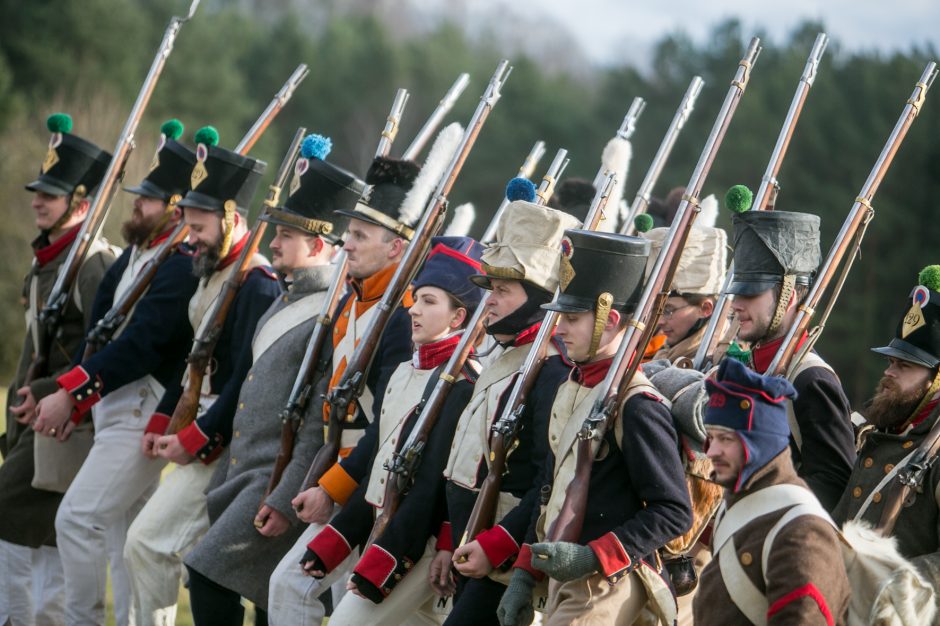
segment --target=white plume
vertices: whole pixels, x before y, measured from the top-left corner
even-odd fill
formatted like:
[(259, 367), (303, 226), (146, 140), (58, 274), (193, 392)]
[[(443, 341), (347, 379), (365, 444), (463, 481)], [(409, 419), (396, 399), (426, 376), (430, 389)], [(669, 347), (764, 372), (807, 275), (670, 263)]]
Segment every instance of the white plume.
[(399, 210), (399, 221), (413, 227), (420, 219), (431, 195), (436, 188), (459, 147), (464, 134), (463, 127), (458, 123), (452, 123), (443, 129), (438, 135), (412, 187), (408, 192)]
[(700, 212), (694, 223), (694, 227), (707, 228), (711, 228), (715, 227), (718, 215), (719, 207), (718, 201), (714, 194), (710, 194), (700, 202)]
[(460, 205), (455, 209), (453, 218), (447, 228), (444, 234), (446, 236), (467, 236), (474, 222), (476, 216), (474, 207), (472, 203), (465, 203)]
[(593, 184), (596, 190), (602, 185), (604, 176), (609, 172), (615, 173), (617, 177), (615, 185), (607, 204), (606, 218), (600, 222), (598, 230), (606, 232), (616, 232), (618, 219), (617, 219), (632, 156), (632, 146), (630, 141), (617, 136), (608, 141), (602, 153), (601, 169)]

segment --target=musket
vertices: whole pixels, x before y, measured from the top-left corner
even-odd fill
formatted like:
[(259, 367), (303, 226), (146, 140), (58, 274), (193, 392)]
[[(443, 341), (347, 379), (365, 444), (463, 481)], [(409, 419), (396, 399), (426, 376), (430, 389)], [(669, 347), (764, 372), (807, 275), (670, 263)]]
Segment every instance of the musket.
[[(473, 349), (479, 342), (485, 330), (483, 323), (486, 312), (486, 302), (490, 294), (486, 294), (479, 304), (468, 322), (457, 346), (442, 370), (430, 395), (417, 407), (418, 416), (407, 439), (398, 447), (390, 462), (383, 466), (388, 472), (382, 510), (376, 520), (367, 545), (371, 545), (383, 532), (399, 507), (402, 499), (412, 484), (430, 434), (453, 386), (460, 378), (461, 373)], [(537, 204), (548, 203), (556, 182), (561, 176), (568, 165), (567, 150), (560, 149), (541, 182), (537, 194)], [(495, 234), (495, 226), (491, 223), (486, 230)], [(527, 158), (520, 171), (527, 168), (531, 159)], [(498, 210), (492, 222), (502, 217)], [(493, 239), (484, 239), (482, 243), (491, 243)]]
[[(937, 63), (929, 62), (904, 107), (900, 116), (842, 226), (823, 265), (819, 271), (805, 300), (798, 308), (794, 321), (767, 370), (770, 375), (784, 375), (799, 364), (821, 335), (825, 322), (835, 303), (859, 250), (868, 224), (874, 215), (872, 201), (903, 140), (925, 101), (927, 92), (937, 76)], [(814, 328), (794, 358), (800, 340), (807, 331), (816, 309), (844, 259), (844, 266), (818, 325)]]
[[(819, 64), (828, 42), (826, 33), (819, 33), (808, 58), (779, 135), (750, 210), (771, 210), (779, 189), (777, 177), (807, 97), (817, 75)], [(729, 318), (730, 306), (732, 298), (727, 292), (733, 280), (734, 272), (733, 260), (728, 269), (714, 309), (698, 349), (691, 363), (692, 368), (703, 371), (713, 365), (714, 355), (722, 336), (717, 330), (722, 321)]]
[(269, 209), (278, 206), (280, 193), (286, 183), (294, 161), (299, 151), (305, 132), (305, 128), (299, 128), (294, 137), (263, 203), (265, 208), (260, 212), (250, 231), (249, 238), (231, 272), (223, 284), (219, 295), (206, 317), (208, 321), (199, 335), (194, 338), (193, 346), (187, 359), (189, 365), (187, 384), (173, 412), (168, 432), (176, 434), (196, 419), (204, 378), (209, 366), (215, 347), (221, 335), (229, 311), (247, 274), (251, 271), (251, 262), (261, 242), (267, 223), (263, 218)]
[[(535, 168), (543, 156), (546, 150), (544, 141), (538, 140), (533, 146), (517, 173), (517, 177), (527, 178), (531, 178)], [(510, 201), (504, 196), (494, 216), (483, 235), (481, 242), (488, 242), (494, 239), (497, 225)]]
[[(261, 505), (277, 486), (293, 456), (294, 445), (317, 380), (323, 374), (320, 356), (330, 331), (340, 300), (343, 295), (348, 264), (345, 251), (340, 250), (334, 259), (334, 270), (332, 281), (306, 346), (303, 358), (286, 404), (278, 416), (282, 423), (281, 444)], [(441, 101), (404, 153), (403, 159), (414, 159), (440, 124), (446, 114), (453, 106), (468, 81), (468, 75), (462, 74)], [(407, 90), (399, 89), (387, 120), (387, 127), (398, 129), (407, 99)], [(374, 157), (387, 156), (392, 144), (383, 133)]]
[[(506, 458), (514, 446), (528, 398), (534, 386), (541, 368), (548, 356), (549, 345), (559, 316), (555, 311), (548, 311), (542, 321), (537, 334), (522, 366), (515, 376), (515, 381), (502, 411), (491, 427), (489, 470), (481, 485), (460, 543), (464, 545), (482, 531), (492, 526), (506, 465)], [(603, 217), (607, 202), (617, 182), (614, 174), (605, 171), (602, 163), (595, 178), (595, 182), (604, 176), (604, 186), (596, 186), (596, 194), (585, 220), (584, 229), (595, 230)], [(627, 139), (635, 128), (636, 120), (643, 109), (635, 98), (616, 134)]]
[[(134, 306), (147, 290), (162, 263), (175, 253), (178, 246), (186, 240), (189, 229), (181, 219), (169, 236), (159, 247), (152, 258), (145, 264), (134, 278), (129, 287), (87, 334), (83, 360), (88, 358), (107, 344), (130, 313)], [(290, 99), (297, 86), (308, 74), (307, 65), (301, 64), (293, 73), (260, 115), (235, 148), (235, 152), (244, 156), (249, 152), (273, 120)], [(175, 205), (181, 198), (175, 197), (170, 199), (170, 204)]]
[(59, 273), (43, 308), (39, 313), (37, 324), (38, 348), (26, 375), (26, 384), (48, 374), (49, 354), (79, 272), (94, 243), (97, 239), (107, 218), (117, 185), (123, 177), (127, 161), (134, 147), (135, 133), (183, 24), (192, 18), (201, 0), (193, 0), (185, 17), (173, 16), (169, 22), (160, 45), (119, 137), (111, 159), (78, 234)]
[(694, 76), (689, 85), (658, 149), (643, 181), (638, 189), (628, 215), (621, 228), (622, 234), (634, 234), (634, 218), (638, 215), (646, 212), (651, 198), (651, 193), (663, 170), (681, 131), (685, 125), (694, 108), (695, 103), (702, 89), (704, 82), (700, 76)]
[(582, 529), (594, 456), (593, 443), (602, 440), (616, 418), (640, 362), (634, 355), (642, 355), (654, 331), (672, 283), (685, 242), (695, 217), (700, 210), (699, 196), (735, 111), (749, 81), (750, 73), (760, 51), (759, 39), (754, 37), (739, 65), (697, 165), (687, 186), (685, 194), (633, 314), (627, 324), (624, 336), (605, 378), (599, 385), (599, 394), (581, 428), (576, 445), (576, 465), (574, 477), (566, 487), (564, 501), (558, 516), (548, 531), (547, 541), (579, 541)]
[(490, 112), (501, 97), (501, 89), (512, 70), (504, 59), (498, 66), (490, 81), (453, 157), (431, 197), (415, 230), (414, 235), (397, 267), (360, 340), (338, 382), (329, 393), (328, 400), (330, 407), (329, 430), (334, 432), (318, 451), (304, 482), (305, 489), (315, 485), (326, 470), (335, 463), (339, 452), (339, 438), (350, 407), (362, 395), (366, 382), (366, 376), (385, 327), (401, 300), (429, 250), (432, 237), (440, 230), (445, 216), (447, 197)]

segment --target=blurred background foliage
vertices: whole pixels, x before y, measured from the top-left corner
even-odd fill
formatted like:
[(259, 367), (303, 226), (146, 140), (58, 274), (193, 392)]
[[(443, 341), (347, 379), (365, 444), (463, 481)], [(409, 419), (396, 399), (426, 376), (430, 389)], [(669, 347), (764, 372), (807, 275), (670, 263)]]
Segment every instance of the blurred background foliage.
[[(467, 35), (457, 17), (414, 28), (405, 3), (268, 0), (205, 0), (195, 18), (183, 27), (138, 134), (127, 177), (132, 182), (146, 173), (163, 119), (178, 117), (187, 125), (186, 140), (203, 124), (216, 125), (225, 147), (233, 147), (299, 62), (308, 63), (312, 72), (253, 151), (269, 164), (269, 180), (298, 125), (333, 138), (330, 161), (364, 174), (397, 87), (411, 91), (397, 149), (400, 153), (460, 71), (470, 72), (472, 81), (450, 118), (466, 122), (500, 57), (509, 56), (515, 68), (452, 193), (452, 204), (473, 201), (479, 214), (473, 231), (480, 235), (501, 198), (506, 181), (515, 173), (534, 141), (544, 139), (550, 147), (543, 168), (557, 148), (568, 148), (571, 164), (566, 175), (594, 178), (602, 149), (637, 94), (649, 101), (633, 139), (634, 156), (624, 196), (631, 200), (693, 74), (701, 75), (707, 83), (654, 193), (660, 196), (688, 181), (747, 40), (753, 35), (733, 20), (717, 24), (706, 43), (697, 43), (679, 32), (662, 36), (647, 66), (593, 66), (581, 62), (572, 42), (548, 39), (522, 50), (517, 44), (520, 33), (537, 39), (539, 29), (502, 23)], [(20, 293), (30, 259), (29, 241), (36, 235), (24, 185), (37, 171), (47, 146), (46, 116), (61, 109), (75, 117), (75, 132), (111, 150), (171, 15), (186, 11), (187, 0), (0, 0), (0, 191), (5, 199), (0, 234), (0, 327), (0, 373), (10, 377), (24, 332)], [(868, 231), (863, 250), (818, 349), (835, 367), (855, 405), (867, 398), (884, 364), (867, 350), (890, 338), (920, 267), (940, 261), (935, 248), (940, 226), (933, 217), (940, 185), (940, 106), (929, 97), (875, 199), (876, 217)], [(782, 187), (777, 209), (816, 212), (823, 218), (823, 248), (827, 250), (866, 178), (926, 62), (937, 57), (936, 50), (913, 48), (902, 53), (848, 52), (831, 42), (779, 176)], [(820, 23), (804, 23), (782, 41), (768, 40), (704, 189), (721, 197), (731, 184), (758, 185)], [(130, 205), (131, 196), (119, 194), (106, 230), (113, 242)], [(718, 225), (729, 226), (728, 215), (720, 216)]]

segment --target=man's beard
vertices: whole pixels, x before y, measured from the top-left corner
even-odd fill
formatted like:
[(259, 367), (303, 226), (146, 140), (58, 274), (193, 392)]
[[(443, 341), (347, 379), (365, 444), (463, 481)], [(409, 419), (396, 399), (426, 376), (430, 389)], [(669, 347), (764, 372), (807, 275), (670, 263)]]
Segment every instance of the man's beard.
[(125, 241), (130, 245), (142, 246), (148, 240), (160, 223), (162, 216), (155, 216), (149, 219), (144, 217), (142, 213), (134, 210), (130, 219), (124, 222), (121, 227), (121, 234)]
[(923, 398), (925, 391), (922, 389), (903, 392), (892, 378), (883, 377), (879, 383), (874, 396), (865, 403), (863, 412), (868, 422), (880, 429), (890, 429), (899, 426), (909, 419)]
[(218, 241), (214, 245), (208, 246), (199, 245), (198, 253), (193, 259), (193, 274), (198, 278), (207, 278), (212, 275), (215, 271), (221, 258), (222, 237), (220, 236)]

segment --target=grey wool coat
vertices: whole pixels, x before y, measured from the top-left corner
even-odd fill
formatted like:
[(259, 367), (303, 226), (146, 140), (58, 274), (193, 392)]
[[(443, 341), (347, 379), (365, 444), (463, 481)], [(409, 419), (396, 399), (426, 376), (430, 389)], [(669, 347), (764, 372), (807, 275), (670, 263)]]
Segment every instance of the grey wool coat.
[(263, 537), (254, 526), (253, 521), (259, 509), (280, 447), (281, 425), (279, 415), (286, 403), (334, 271), (332, 265), (298, 271), (287, 293), (278, 298), (258, 322), (250, 351), (246, 349), (240, 358), (251, 358), (252, 363), (240, 389), (231, 443), (221, 458), (207, 491), (207, 504), (211, 525), (209, 531), (185, 558), (185, 563), (221, 586), (237, 592), (264, 610), (268, 608), (268, 580), (275, 567), (300, 536), (305, 526), (294, 514), (290, 502), (297, 493), (314, 456), (323, 442), (321, 388), (312, 394), (303, 423), (297, 434), (292, 458), (276, 488), (264, 501), (291, 521), (291, 527), (279, 537)]

